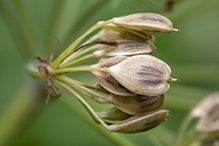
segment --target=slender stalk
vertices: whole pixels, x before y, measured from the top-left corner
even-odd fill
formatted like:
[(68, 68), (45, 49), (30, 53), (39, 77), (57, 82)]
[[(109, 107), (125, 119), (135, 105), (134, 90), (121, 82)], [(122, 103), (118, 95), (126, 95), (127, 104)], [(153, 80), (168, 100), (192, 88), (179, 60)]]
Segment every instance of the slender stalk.
[(74, 64), (87, 59), (90, 58), (94, 57), (96, 56), (92, 53), (90, 54), (89, 54), (80, 58), (77, 59), (65, 64), (64, 65), (59, 67), (60, 68), (65, 68), (66, 67)]
[(93, 109), (80, 95), (71, 88), (65, 84), (61, 82), (57, 81), (56, 82), (70, 92), (74, 95), (76, 96), (76, 97), (83, 105), (89, 112), (90, 114), (91, 112), (91, 116), (92, 116), (98, 120), (105, 128), (109, 130), (109, 126), (103, 121)]
[(107, 72), (108, 69), (106, 68), (96, 68), (84, 67), (80, 67), (76, 68), (78, 67), (72, 67), (74, 68), (69, 68), (59, 69), (51, 71), (52, 76), (53, 75), (56, 75), (66, 73), (72, 72), (83, 71), (98, 71)]
[(182, 139), (185, 133), (184, 133), (188, 125), (192, 118), (190, 112), (184, 119), (180, 127), (178, 132), (177, 133), (176, 137), (175, 138), (175, 142), (174, 140), (173, 146), (180, 146), (182, 142)]
[(71, 80), (72, 79), (65, 76), (56, 76), (53, 78), (57, 80), (65, 83), (76, 87), (81, 89), (86, 92), (96, 96), (104, 99), (105, 100), (108, 98), (104, 95), (100, 94), (99, 93), (85, 87), (78, 84)]
[(69, 66), (68, 63), (69, 62), (74, 59), (84, 54), (97, 49), (97, 47), (96, 46), (92, 46), (92, 47), (87, 48), (81, 51), (80, 50), (76, 52), (64, 60), (59, 66), (59, 68), (64, 68), (68, 66)]
[(68, 96), (68, 98), (61, 98), (59, 101), (65, 106), (72, 110), (73, 112), (78, 114), (78, 115), (84, 119), (85, 119), (85, 123), (86, 121), (93, 129), (97, 131), (104, 137), (110, 142), (108, 143), (112, 143), (112, 145), (121, 146), (133, 146), (135, 145), (131, 140), (127, 139), (122, 135), (117, 133), (113, 133), (106, 130), (100, 126), (98, 125), (94, 122), (89, 119), (91, 118), (85, 115), (87, 114), (84, 114), (83, 110), (79, 110), (77, 109), (81, 107), (77, 104), (74, 104), (74, 99)]
[(112, 22), (112, 20), (107, 20), (109, 21), (106, 21), (100, 24), (96, 24), (94, 25), (81, 36), (74, 42), (60, 55), (52, 64), (52, 67), (53, 65), (56, 69), (67, 55), (68, 57), (68, 53), (74, 49), (85, 37), (91, 33), (99, 28), (100, 28), (105, 25)]

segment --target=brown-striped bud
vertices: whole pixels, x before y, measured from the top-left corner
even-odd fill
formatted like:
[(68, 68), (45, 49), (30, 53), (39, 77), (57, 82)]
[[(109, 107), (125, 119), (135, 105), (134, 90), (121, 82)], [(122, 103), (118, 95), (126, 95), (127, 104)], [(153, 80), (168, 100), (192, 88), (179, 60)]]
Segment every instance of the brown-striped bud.
[[(99, 45), (102, 49), (94, 52), (94, 55), (97, 57), (104, 57), (121, 56), (131, 56), (141, 54), (151, 54), (156, 48), (153, 43), (149, 40), (148, 39), (145, 43), (141, 42), (126, 40), (119, 40), (118, 42), (117, 40), (118, 46), (119, 47), (114, 47), (112, 46), (108, 47), (101, 45), (101, 46)], [(102, 48), (106, 47), (106, 49), (104, 49)]]
[(123, 27), (129, 29), (138, 31), (155, 32), (168, 32), (179, 31), (179, 30), (172, 27), (172, 23), (170, 20), (163, 16), (158, 14), (152, 13), (136, 13), (138, 14), (133, 14), (121, 17), (113, 18), (113, 23), (121, 27)]
[(155, 96), (146, 96), (142, 95), (128, 96), (122, 96), (111, 94), (109, 94), (107, 100), (114, 105), (119, 109), (124, 112), (132, 115), (136, 115), (143, 114), (149, 111), (153, 111), (158, 109), (163, 105), (165, 97), (163, 95)]
[(153, 56), (149, 55), (138, 55), (127, 58), (123, 61), (122, 62), (108, 68), (108, 72), (122, 85), (129, 90), (137, 94), (152, 96), (162, 95), (163, 94), (167, 92), (169, 88), (169, 82), (171, 81), (175, 81), (178, 79), (174, 79), (170, 77), (171, 71), (170, 67), (163, 61)]
[(134, 133), (146, 131), (150, 129), (154, 128), (160, 124), (161, 122), (165, 121), (168, 115), (169, 110), (160, 110), (158, 111), (154, 111), (139, 115), (133, 116), (125, 120), (118, 124), (116, 124), (110, 125), (108, 130), (116, 132), (125, 133)]
[[(109, 73), (105, 72), (95, 71), (91, 71), (92, 74), (101, 85), (103, 87), (108, 91), (115, 94), (119, 95), (128, 96), (134, 95), (136, 94), (132, 92), (123, 87), (117, 80), (112, 77)], [(106, 59), (96, 64), (91, 66), (91, 68), (107, 68), (109, 67), (117, 64), (128, 58), (128, 57), (123, 56), (119, 56), (117, 57), (112, 57), (108, 59)]]

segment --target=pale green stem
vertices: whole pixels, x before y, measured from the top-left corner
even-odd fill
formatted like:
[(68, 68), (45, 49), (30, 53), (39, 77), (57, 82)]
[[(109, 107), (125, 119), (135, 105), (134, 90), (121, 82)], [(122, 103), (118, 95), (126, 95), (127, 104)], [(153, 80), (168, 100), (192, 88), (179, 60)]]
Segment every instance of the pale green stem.
[(72, 72), (83, 71), (98, 71), (107, 72), (108, 69), (106, 68), (97, 68), (83, 67), (77, 67), (79, 68), (74, 67), (73, 68), (69, 68), (59, 69), (51, 71), (52, 76), (53, 75), (56, 75), (66, 73)]
[(190, 130), (186, 136), (183, 140), (182, 142), (181, 140), (180, 146), (190, 146), (192, 142), (191, 141), (197, 138), (194, 137), (197, 136), (198, 132), (196, 129), (191, 129), (193, 130)]
[(107, 100), (107, 97), (105, 95), (99, 94), (99, 93), (85, 87), (78, 84), (71, 80), (72, 79), (65, 76), (55, 76), (54, 78), (60, 81), (76, 87), (81, 89), (86, 92), (93, 95), (104, 99), (105, 100)]
[(184, 133), (188, 125), (192, 118), (191, 114), (189, 113), (184, 119), (180, 127), (178, 132), (177, 133), (177, 134), (173, 143), (173, 146), (181, 146), (183, 137), (185, 133)]
[(110, 132), (106, 130), (89, 119), (89, 117), (84, 114), (82, 110), (79, 110), (77, 109), (81, 107), (77, 105), (79, 104), (74, 104), (74, 100), (68, 96), (70, 98), (62, 98), (58, 101), (61, 101), (65, 106), (74, 111), (74, 113), (75, 113), (79, 114), (82, 118), (86, 120), (86, 122), (88, 122), (93, 129), (96, 130), (111, 143), (113, 143), (113, 145), (120, 146), (134, 146), (135, 144), (131, 141), (128, 139), (124, 138), (121, 134), (115, 133)]
[[(95, 50), (98, 48), (95, 46), (93, 46), (85, 49), (83, 49), (83, 48), (75, 52), (64, 60), (59, 66), (59, 68), (63, 68), (67, 66), (65, 64), (78, 57), (90, 51)], [(97, 34), (95, 35), (83, 44), (83, 45), (89, 43), (98, 39), (99, 38)]]
[(109, 130), (109, 126), (100, 118), (90, 105), (78, 94), (70, 87), (67, 85), (61, 82), (57, 81), (56, 82), (70, 92), (74, 95), (76, 96), (76, 97), (83, 105), (89, 112), (90, 114), (91, 112), (91, 117), (92, 115), (94, 119), (95, 117), (105, 128)]
[(81, 61), (85, 60), (89, 58), (95, 57), (96, 56), (92, 53), (87, 55), (72, 61), (65, 64), (62, 64), (58, 67), (60, 68), (64, 68), (68, 66), (72, 65)]
[(96, 24), (93, 26), (80, 37), (75, 41), (61, 54), (52, 64), (53, 67), (57, 68), (63, 60), (63, 58), (64, 60), (66, 56), (67, 57), (69, 52), (73, 50), (85, 37), (91, 33), (99, 28), (100, 28), (105, 25), (112, 22), (112, 20), (107, 20), (109, 21), (105, 21), (105, 22), (100, 24)]
[(10, 144), (17, 145), (14, 143), (15, 139), (20, 138), (20, 136), (29, 125), (29, 123), (33, 121), (35, 119), (36, 115), (42, 107), (42, 105), (45, 105), (45, 101), (44, 97), (46, 97), (46, 91), (44, 91), (44, 86), (39, 82), (35, 80), (30, 80), (30, 83), (24, 86), (16, 96), (16, 97), (12, 98), (15, 100), (10, 104), (9, 104), (7, 108), (2, 112), (5, 113), (1, 115), (0, 120), (0, 146), (7, 146), (12, 145)]

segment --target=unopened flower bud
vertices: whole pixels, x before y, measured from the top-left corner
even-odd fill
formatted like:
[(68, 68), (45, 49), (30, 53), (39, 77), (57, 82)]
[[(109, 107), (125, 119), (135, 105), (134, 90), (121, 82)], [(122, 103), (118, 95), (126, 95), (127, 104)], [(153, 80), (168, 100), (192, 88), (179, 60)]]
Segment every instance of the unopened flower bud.
[(137, 55), (128, 58), (123, 61), (122, 62), (108, 68), (108, 72), (122, 85), (129, 90), (137, 94), (152, 96), (162, 95), (168, 91), (170, 85), (169, 84), (170, 81), (175, 81), (178, 79), (174, 79), (170, 77), (171, 71), (170, 67), (163, 61), (153, 56), (149, 55)]
[(136, 13), (138, 14), (133, 14), (121, 17), (113, 18), (113, 23), (119, 26), (129, 29), (138, 31), (159, 32), (168, 32), (179, 31), (179, 30), (172, 27), (172, 23), (170, 20), (163, 16), (158, 14), (152, 13)]
[(109, 94), (107, 100), (114, 105), (119, 109), (124, 112), (132, 115), (136, 115), (143, 114), (149, 111), (153, 111), (158, 109), (163, 105), (165, 97), (163, 95), (155, 96), (146, 96), (142, 95), (128, 96), (122, 96), (111, 94)]
[[(99, 50), (94, 52), (94, 55), (97, 57), (104, 57), (121, 56), (131, 56), (141, 54), (151, 54), (156, 48), (153, 43), (149, 40), (147, 40), (144, 44), (143, 42), (131, 41), (124, 42), (123, 40), (119, 40), (121, 41), (117, 41), (118, 45), (118, 47), (109, 47), (106, 49)], [(104, 47), (103, 44), (102, 47)]]
[(114, 124), (109, 126), (109, 130), (111, 131), (123, 133), (134, 133), (146, 131), (150, 129), (154, 128), (160, 124), (161, 122), (165, 121), (168, 115), (169, 110), (161, 110), (157, 111), (154, 111), (139, 115), (133, 116), (129, 118), (118, 124)]
[[(91, 71), (92, 74), (101, 85), (103, 87), (108, 91), (115, 94), (119, 95), (128, 96), (134, 95), (136, 94), (132, 92), (123, 87), (121, 84), (108, 73), (106, 72), (95, 71)], [(123, 56), (119, 56), (117, 57), (112, 57), (108, 59), (106, 59), (96, 64), (91, 66), (91, 68), (107, 68), (114, 65), (119, 63), (128, 58), (128, 57)]]

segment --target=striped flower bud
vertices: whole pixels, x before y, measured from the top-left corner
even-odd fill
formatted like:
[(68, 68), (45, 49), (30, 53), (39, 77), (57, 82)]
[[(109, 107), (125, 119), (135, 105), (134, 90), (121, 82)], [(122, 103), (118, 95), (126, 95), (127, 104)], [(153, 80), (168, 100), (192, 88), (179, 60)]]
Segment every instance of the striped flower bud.
[[(91, 71), (92, 74), (101, 85), (103, 87), (108, 91), (115, 94), (119, 95), (128, 96), (134, 95), (136, 94), (132, 92), (123, 87), (117, 80), (112, 77), (109, 73), (105, 72), (95, 71)], [(106, 59), (96, 64), (91, 66), (91, 68), (107, 68), (109, 67), (117, 64), (128, 58), (128, 57), (123, 56), (119, 56), (117, 57), (112, 57), (108, 59)]]
[(171, 71), (170, 67), (163, 61), (153, 56), (149, 55), (137, 55), (128, 58), (123, 61), (122, 62), (108, 68), (108, 70), (109, 74), (113, 76), (120, 84), (129, 90), (137, 94), (145, 95), (150, 96), (156, 96), (161, 95), (167, 92), (169, 88), (169, 82), (171, 81), (175, 81), (178, 79), (174, 79), (170, 77)]
[(131, 115), (136, 115), (143, 114), (149, 111), (153, 111), (158, 109), (163, 105), (165, 97), (163, 95), (155, 96), (146, 96), (142, 95), (128, 96), (122, 96), (111, 94), (109, 94), (107, 100), (114, 105), (119, 109), (122, 111)]
[(102, 49), (94, 52), (94, 55), (97, 57), (104, 57), (121, 56), (131, 56), (141, 54), (151, 54), (156, 48), (153, 43), (149, 40), (148, 39), (145, 43), (141, 42), (134, 41), (128, 40), (120, 40), (116, 42), (118, 43), (118, 45), (117, 47), (111, 46), (108, 47), (101, 45), (102, 46), (98, 45), (102, 48), (107, 47), (104, 49)]
[(172, 23), (170, 20), (163, 16), (158, 14), (152, 13), (136, 13), (138, 14), (133, 14), (121, 17), (113, 18), (113, 23), (121, 27), (122, 27), (133, 30), (147, 32), (168, 32), (179, 31), (179, 30), (172, 27)]
[(134, 133), (146, 131), (150, 129), (154, 128), (160, 124), (162, 122), (166, 120), (169, 111), (165, 110), (160, 110), (158, 111), (154, 111), (139, 115), (136, 115), (129, 118), (125, 120), (118, 124), (114, 124), (109, 126), (109, 130), (111, 131), (123, 133)]
[[(103, 28), (108, 30), (112, 30), (118, 32), (124, 36), (129, 37), (127, 38), (132, 39), (142, 41), (148, 40), (152, 38), (150, 34), (148, 32), (133, 30), (118, 26), (114, 24), (110, 23), (111, 24), (107, 24), (102, 27)], [(106, 33), (104, 34), (102, 33), (101, 35), (110, 35)], [(97, 23), (101, 23), (103, 22), (99, 22)], [(99, 34), (100, 39), (101, 37)]]

